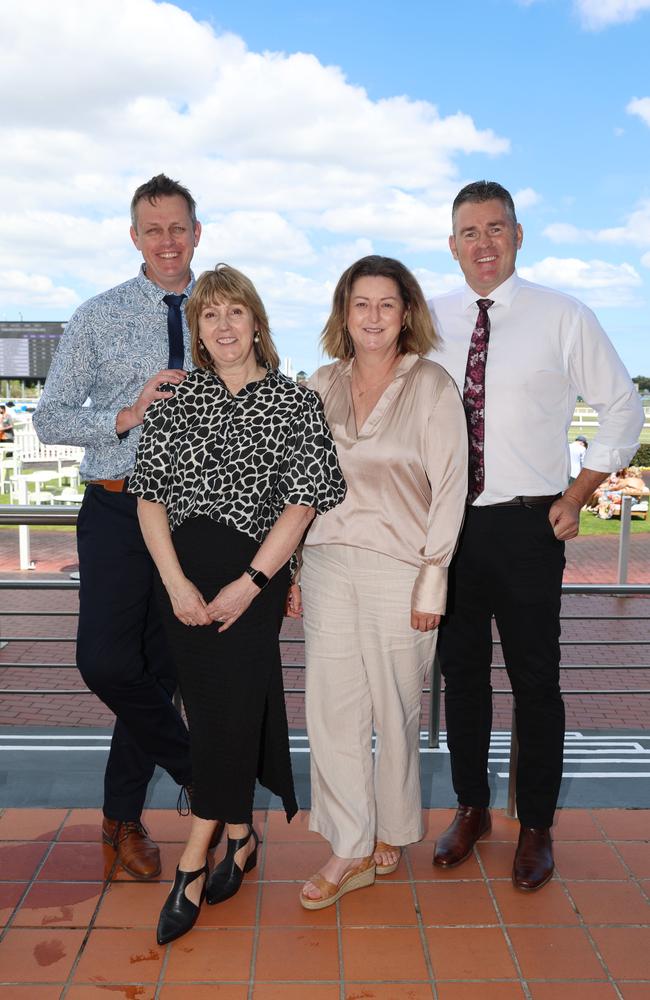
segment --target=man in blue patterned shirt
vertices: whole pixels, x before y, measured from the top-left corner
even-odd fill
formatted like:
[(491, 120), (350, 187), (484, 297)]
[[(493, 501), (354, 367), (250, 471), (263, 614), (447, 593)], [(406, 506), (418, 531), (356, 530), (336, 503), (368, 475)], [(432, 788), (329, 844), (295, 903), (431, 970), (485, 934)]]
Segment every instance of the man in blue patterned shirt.
[[(80, 606), (76, 662), (86, 684), (115, 713), (116, 719), (105, 776), (102, 839), (116, 849), (119, 864), (137, 879), (155, 878), (160, 872), (160, 853), (140, 821), (148, 784), (158, 763), (182, 786), (191, 784), (188, 731), (171, 700), (176, 687), (176, 672), (159, 619), (152, 588), (154, 568), (140, 533), (136, 498), (128, 493), (128, 475), (132, 472), (145, 409), (154, 401), (172, 395), (159, 387), (166, 383), (177, 384), (186, 376), (180, 354), (180, 329), (175, 342), (165, 297), (169, 293), (188, 296), (194, 281), (190, 264), (201, 233), (194, 200), (187, 188), (161, 174), (137, 188), (131, 203), (131, 238), (145, 260), (136, 277), (85, 302), (71, 318), (55, 356), (33, 422), (44, 443), (77, 445), (86, 448), (80, 472), (87, 485), (78, 520), (77, 537), (80, 572)], [(184, 357), (190, 363), (189, 333), (181, 304)]]

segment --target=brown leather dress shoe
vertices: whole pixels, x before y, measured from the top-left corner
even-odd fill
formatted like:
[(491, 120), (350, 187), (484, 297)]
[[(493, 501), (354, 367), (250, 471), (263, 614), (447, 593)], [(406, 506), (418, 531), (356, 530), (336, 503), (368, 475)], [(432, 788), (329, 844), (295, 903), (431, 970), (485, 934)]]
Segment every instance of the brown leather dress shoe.
[(102, 828), (102, 836), (103, 842), (113, 847), (117, 854), (117, 860), (120, 866), (129, 874), (138, 880), (149, 880), (157, 877), (161, 871), (160, 854), (158, 846), (150, 839), (146, 830), (141, 822), (114, 820), (104, 817)]
[(436, 843), (433, 858), (433, 864), (442, 867), (449, 868), (460, 864), (470, 856), (474, 845), (479, 839), (491, 831), (491, 821), (489, 809), (485, 807), (473, 807), (460, 805), (457, 810), (456, 816), (450, 826), (441, 834)]
[(513, 884), (519, 889), (526, 891), (534, 891), (544, 886), (552, 878), (554, 866), (551, 835), (549, 828), (531, 828), (521, 826), (518, 844), (515, 855), (512, 876)]

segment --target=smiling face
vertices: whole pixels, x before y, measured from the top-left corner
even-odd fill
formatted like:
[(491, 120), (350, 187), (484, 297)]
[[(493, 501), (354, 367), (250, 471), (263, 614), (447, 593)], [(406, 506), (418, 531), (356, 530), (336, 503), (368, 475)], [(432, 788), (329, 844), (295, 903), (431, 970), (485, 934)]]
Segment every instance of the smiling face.
[(254, 348), (255, 323), (253, 314), (249, 307), (240, 303), (220, 301), (205, 306), (198, 318), (199, 340), (210, 356), (217, 371), (235, 367), (245, 369), (249, 367), (253, 370), (257, 365)]
[(373, 353), (389, 353), (396, 350), (406, 314), (406, 306), (401, 296), (398, 284), (394, 279), (381, 276), (364, 276), (357, 279), (352, 286), (350, 295), (347, 319), (347, 326), (356, 354)]
[(515, 267), (516, 255), (522, 244), (523, 232), (519, 224), (515, 225), (501, 200), (493, 199), (485, 202), (465, 202), (459, 206), (454, 219), (454, 233), (449, 239), (449, 245), (453, 256), (459, 263), (468, 285), (484, 298), (513, 274)]
[(168, 292), (181, 293), (190, 281), (190, 264), (201, 233), (201, 226), (198, 221), (193, 225), (186, 200), (180, 194), (157, 198), (152, 204), (145, 197), (139, 201), (136, 208), (137, 228), (131, 227), (130, 234), (135, 245), (142, 254), (146, 265), (146, 276)]

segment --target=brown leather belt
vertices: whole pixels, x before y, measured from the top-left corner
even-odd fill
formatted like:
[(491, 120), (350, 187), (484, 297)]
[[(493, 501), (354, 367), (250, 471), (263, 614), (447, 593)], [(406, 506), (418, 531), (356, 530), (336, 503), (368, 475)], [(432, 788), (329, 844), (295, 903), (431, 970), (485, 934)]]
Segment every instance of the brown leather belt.
[(98, 479), (89, 481), (88, 485), (97, 485), (110, 492), (128, 492), (128, 486), (129, 478), (127, 477), (122, 479)]
[(478, 509), (490, 508), (489, 509), (505, 507), (529, 507), (553, 502), (562, 495), (559, 493), (554, 495), (536, 496), (519, 496), (507, 501), (484, 505), (480, 505)]

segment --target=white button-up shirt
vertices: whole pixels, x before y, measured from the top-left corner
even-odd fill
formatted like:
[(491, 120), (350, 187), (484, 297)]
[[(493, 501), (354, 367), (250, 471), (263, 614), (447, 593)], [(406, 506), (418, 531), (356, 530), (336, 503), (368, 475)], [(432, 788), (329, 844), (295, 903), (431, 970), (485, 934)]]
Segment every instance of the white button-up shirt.
[[(488, 296), (494, 302), (489, 311), (491, 328), (486, 371), (485, 422), (485, 488), (474, 505), (494, 504), (520, 496), (555, 495), (566, 488), (570, 472), (568, 433), (578, 394), (597, 411), (600, 427), (586, 454), (584, 467), (607, 474), (628, 464), (636, 450), (645, 415), (637, 391), (608, 337), (589, 308), (574, 298), (524, 280), (514, 273)], [(481, 297), (467, 285), (429, 302), (436, 328), (444, 340), (441, 351), (430, 355), (452, 375), (462, 395), (468, 351), (478, 312), (477, 299)]]

